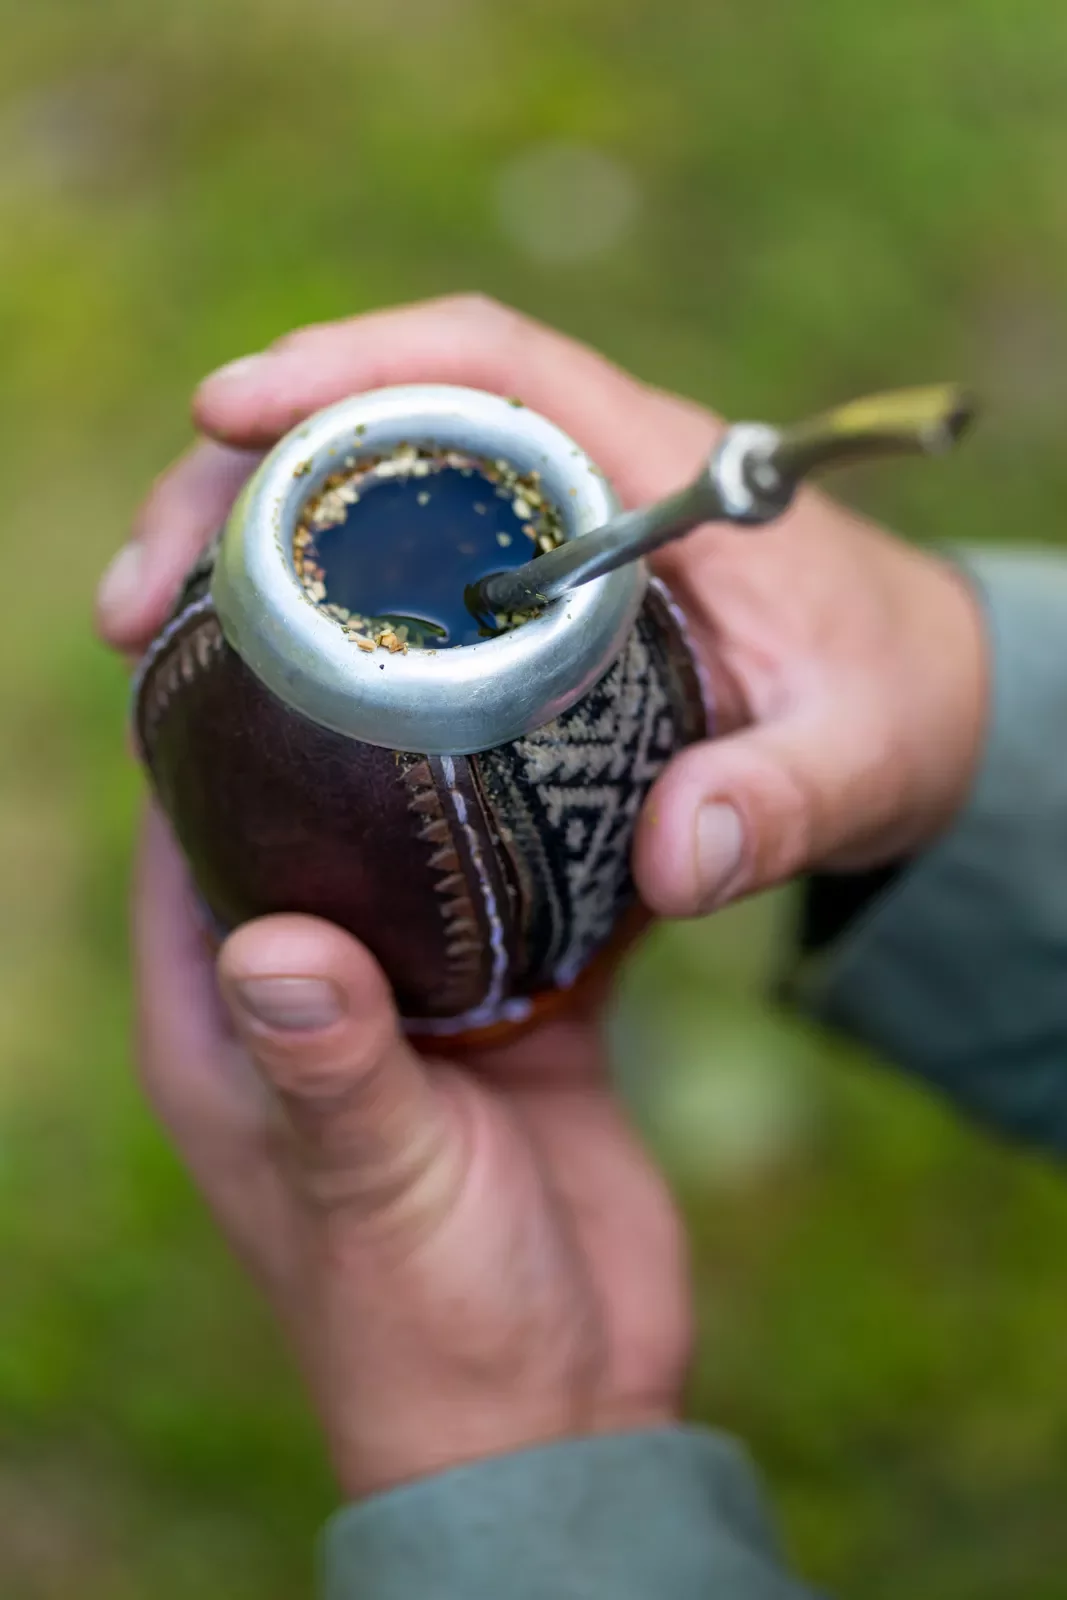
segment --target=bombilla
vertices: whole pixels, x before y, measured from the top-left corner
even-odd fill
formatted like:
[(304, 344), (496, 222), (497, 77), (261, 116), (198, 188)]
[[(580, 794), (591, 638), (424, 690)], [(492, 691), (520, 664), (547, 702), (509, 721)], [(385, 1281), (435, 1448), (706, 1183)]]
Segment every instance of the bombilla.
[(975, 417), (975, 405), (962, 389), (952, 384), (889, 392), (858, 400), (783, 429), (748, 423), (731, 426), (691, 484), (651, 506), (620, 515), (597, 530), (563, 544), (513, 570), (492, 574), (478, 582), (469, 602), (476, 612), (506, 613), (541, 607), (582, 585), (633, 562), (705, 523), (720, 521), (752, 526), (772, 522), (789, 507), (803, 478), (820, 470), (879, 457), (904, 454), (934, 455), (950, 451)]

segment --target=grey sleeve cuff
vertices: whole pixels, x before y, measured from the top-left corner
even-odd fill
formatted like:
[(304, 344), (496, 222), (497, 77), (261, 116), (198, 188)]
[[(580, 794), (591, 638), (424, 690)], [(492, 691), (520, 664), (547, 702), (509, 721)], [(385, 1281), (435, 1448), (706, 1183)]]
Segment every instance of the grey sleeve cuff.
[(968, 807), (954, 828), (909, 869), (797, 980), (793, 990), (812, 1013), (860, 1038), (895, 1062), (922, 1075), (980, 1116), (1023, 1138), (1067, 1152), (1067, 559), (1048, 554), (982, 552), (962, 557), (986, 611), (993, 666), (991, 722), (982, 766)]
[(345, 1509), (328, 1524), (323, 1540), (324, 1600), (567, 1600), (800, 1600), (807, 1593), (782, 1572), (751, 1468), (741, 1450), (724, 1436), (680, 1428), (568, 1441), (458, 1468)]

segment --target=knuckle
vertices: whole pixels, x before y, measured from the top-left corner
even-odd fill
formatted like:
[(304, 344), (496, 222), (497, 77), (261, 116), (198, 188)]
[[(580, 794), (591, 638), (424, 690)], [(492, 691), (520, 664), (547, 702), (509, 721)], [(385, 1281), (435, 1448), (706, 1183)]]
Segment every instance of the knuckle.
[(468, 337), (497, 354), (509, 354), (526, 348), (534, 325), (523, 314), (488, 295), (476, 291), (448, 297), (438, 303), (438, 307), (452, 320), (462, 326)]
[(324, 322), (315, 322), (287, 331), (271, 342), (268, 348), (271, 353), (282, 354), (300, 350), (311, 344), (321, 341), (337, 325)]
[(393, 1038), (387, 1025), (366, 1024), (351, 1031), (341, 1044), (324, 1047), (309, 1043), (301, 1037), (277, 1034), (255, 1041), (253, 1047), (260, 1064), (277, 1091), (305, 1105), (309, 1111), (328, 1121), (342, 1112), (368, 1114), (386, 1093), (391, 1077), (390, 1047)]
[(519, 314), (491, 296), (479, 291), (464, 291), (443, 297), (436, 302), (438, 308), (477, 327), (494, 329), (518, 319)]

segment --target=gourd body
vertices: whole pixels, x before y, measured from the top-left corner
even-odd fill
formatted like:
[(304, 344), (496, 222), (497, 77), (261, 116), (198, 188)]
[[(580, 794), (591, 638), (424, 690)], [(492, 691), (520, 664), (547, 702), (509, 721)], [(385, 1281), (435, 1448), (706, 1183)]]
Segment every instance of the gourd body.
[(630, 855), (636, 819), (650, 788), (673, 754), (708, 731), (700, 677), (675, 608), (653, 583), (619, 656), (576, 704), (528, 734), (476, 754), (441, 755), (369, 743), (313, 721), (272, 692), (227, 641), (211, 595), (213, 555), (209, 552), (191, 573), (170, 623), (151, 646), (140, 668), (135, 710), (137, 738), (156, 793), (174, 828), (210, 917), (221, 932), (266, 913), (299, 912), (324, 917), (350, 930), (376, 955), (394, 987), (401, 1013), (417, 1030), (448, 1033), (522, 1019), (539, 996), (569, 987), (607, 943), (634, 900)]

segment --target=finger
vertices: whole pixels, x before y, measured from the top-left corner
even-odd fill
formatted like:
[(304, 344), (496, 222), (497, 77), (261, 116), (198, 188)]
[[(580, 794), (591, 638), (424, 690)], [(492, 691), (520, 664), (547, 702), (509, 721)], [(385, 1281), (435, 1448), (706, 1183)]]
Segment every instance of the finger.
[(204, 380), (193, 403), (196, 422), (207, 433), (241, 447), (267, 446), (315, 410), (353, 393), (407, 382), (440, 382), (471, 386), (516, 397), (552, 418), (614, 475), (627, 498), (644, 498), (680, 484), (721, 430), (718, 420), (698, 406), (650, 389), (587, 347), (482, 296), (465, 295), (382, 311), (297, 331), (262, 353), (230, 364)]
[(183, 861), (167, 825), (155, 808), (149, 809), (142, 831), (133, 898), (133, 948), (137, 985), (139, 1068), (145, 1092), (233, 1245), (269, 1289), (280, 1289), (293, 1265), (291, 1208), (273, 1158), (281, 1130), (276, 1106), (237, 1039), (219, 997), (214, 971), (214, 953)]
[(458, 1125), (447, 1093), (434, 1083), (418, 1056), (403, 1039), (386, 979), (369, 953), (341, 929), (308, 916), (276, 916), (238, 930), (223, 948), (219, 964), (220, 985), (236, 1024), (264, 1076), (281, 1097), (296, 1135), (301, 1173), (311, 1199), (326, 1210), (340, 1209), (365, 1221), (388, 1220), (421, 1226), (446, 1214), (460, 1181), (463, 1153)]
[(638, 825), (633, 868), (642, 897), (653, 911), (668, 918), (702, 915), (744, 895), (786, 881), (840, 853), (852, 841), (877, 832), (900, 802), (891, 764), (858, 715), (838, 703), (831, 723), (824, 716), (798, 717), (691, 747), (677, 756), (654, 787)]
[(137, 517), (131, 540), (118, 552), (102, 578), (97, 595), (97, 627), (104, 641), (121, 650), (140, 650), (164, 622), (185, 575), (202, 549), (221, 526), (238, 492), (262, 456), (258, 452), (233, 449), (211, 440), (198, 443), (161, 477)]

